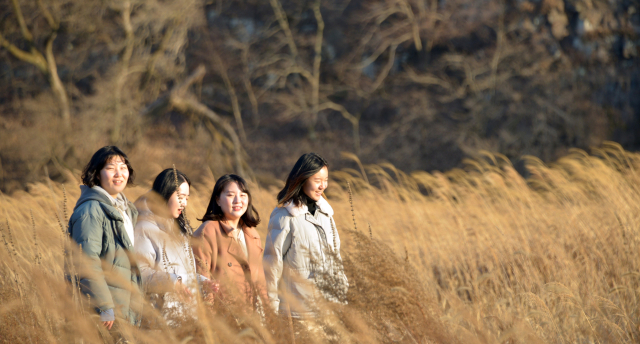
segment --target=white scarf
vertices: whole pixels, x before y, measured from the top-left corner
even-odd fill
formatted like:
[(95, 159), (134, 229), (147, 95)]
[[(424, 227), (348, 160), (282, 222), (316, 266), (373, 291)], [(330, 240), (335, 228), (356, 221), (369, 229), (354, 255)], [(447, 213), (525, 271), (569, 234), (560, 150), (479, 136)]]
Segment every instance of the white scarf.
[(95, 186), (91, 189), (94, 189), (100, 192), (108, 197), (111, 201), (113, 206), (114, 206), (119, 210), (123, 217), (125, 230), (127, 235), (130, 240), (131, 244), (134, 245), (134, 230), (133, 226), (132, 221), (127, 212), (128, 207), (128, 203), (125, 197), (120, 192), (116, 198), (112, 197), (106, 190), (99, 186)]

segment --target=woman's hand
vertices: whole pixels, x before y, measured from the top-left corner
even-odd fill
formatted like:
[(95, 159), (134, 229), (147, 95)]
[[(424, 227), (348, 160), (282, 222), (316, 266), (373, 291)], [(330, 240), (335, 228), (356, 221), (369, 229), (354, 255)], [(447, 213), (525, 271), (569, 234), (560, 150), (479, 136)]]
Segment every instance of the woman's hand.
[(204, 299), (207, 303), (214, 304), (215, 294), (219, 292), (220, 288), (220, 284), (218, 282), (211, 280), (204, 280), (206, 281), (202, 281), (202, 287), (204, 295)]
[(111, 330), (112, 326), (114, 325), (115, 319), (114, 310), (112, 309), (106, 309), (108, 310), (100, 311), (100, 319), (104, 326), (109, 330)]
[(103, 324), (108, 330), (112, 330), (111, 329), (114, 323), (114, 321), (104, 321)]
[(189, 301), (192, 297), (192, 294), (188, 287), (183, 284), (181, 279), (180, 278), (175, 282), (174, 287), (174, 291), (183, 302)]

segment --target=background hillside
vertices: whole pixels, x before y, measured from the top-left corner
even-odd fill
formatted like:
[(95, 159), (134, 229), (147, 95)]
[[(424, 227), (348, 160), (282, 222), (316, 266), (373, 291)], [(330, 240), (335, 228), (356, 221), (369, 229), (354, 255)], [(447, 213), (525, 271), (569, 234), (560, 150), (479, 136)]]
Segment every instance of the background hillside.
[(187, 0), (174, 3), (160, 0), (84, 1), (55, 0), (30, 2), (0, 1), (0, 191), (23, 190), (27, 182), (42, 181), (46, 170), (55, 181), (66, 181), (68, 172), (81, 167), (98, 147), (111, 143), (121, 146), (137, 163), (141, 177), (149, 179), (154, 171), (174, 163), (197, 181), (235, 171), (274, 185), (302, 152), (315, 151), (327, 157), (334, 168), (356, 167), (350, 160), (340, 160), (340, 152), (355, 153), (364, 163), (389, 162), (404, 171), (460, 168), (465, 157), (477, 158), (481, 149), (503, 153), (523, 173), (522, 155), (533, 155), (550, 162), (564, 155), (570, 147), (587, 148), (598, 145), (605, 139), (617, 141), (627, 149), (637, 149), (640, 112), (640, 7), (632, 0), (379, 0), (257, 1)]

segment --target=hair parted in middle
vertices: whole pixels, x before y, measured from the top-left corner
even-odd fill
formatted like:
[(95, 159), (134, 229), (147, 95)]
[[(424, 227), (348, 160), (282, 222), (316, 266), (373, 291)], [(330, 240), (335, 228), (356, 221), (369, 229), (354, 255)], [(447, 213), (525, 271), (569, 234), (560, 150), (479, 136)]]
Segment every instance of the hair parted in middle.
[(217, 202), (228, 184), (233, 182), (237, 183), (240, 190), (248, 195), (248, 202), (246, 211), (240, 219), (243, 224), (248, 227), (256, 227), (260, 222), (260, 217), (257, 211), (252, 204), (252, 197), (245, 180), (240, 176), (233, 174), (225, 174), (216, 181), (210, 201), (206, 211), (202, 218), (198, 220), (204, 222), (209, 220), (218, 221), (225, 221), (225, 216), (221, 208)]
[[(188, 177), (183, 173), (173, 168), (167, 168), (160, 173), (155, 179), (152, 186), (152, 190), (163, 198), (166, 204), (182, 183), (187, 183), (191, 188), (191, 183)], [(193, 231), (187, 219), (184, 210), (176, 220), (181, 231), (188, 234), (192, 234)]]
[(312, 176), (319, 172), (323, 168), (328, 166), (327, 161), (319, 155), (313, 152), (304, 154), (298, 159), (291, 171), (286, 181), (284, 188), (277, 194), (277, 200), (279, 205), (283, 205), (292, 200), (295, 206), (299, 206), (304, 203), (304, 193), (303, 188), (306, 181)]

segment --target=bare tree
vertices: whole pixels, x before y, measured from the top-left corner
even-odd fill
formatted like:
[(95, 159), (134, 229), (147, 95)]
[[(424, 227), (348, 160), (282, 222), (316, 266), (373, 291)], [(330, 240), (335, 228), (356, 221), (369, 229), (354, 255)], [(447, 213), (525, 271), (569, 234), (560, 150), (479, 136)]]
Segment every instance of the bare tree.
[(53, 51), (53, 45), (58, 33), (59, 27), (59, 19), (55, 18), (48, 8), (43, 4), (42, 0), (37, 0), (37, 8), (45, 19), (49, 29), (44, 35), (45, 42), (43, 48), (38, 49), (36, 42), (37, 38), (32, 33), (27, 24), (18, 0), (11, 0), (13, 10), (16, 22), (19, 26), (22, 40), (26, 42), (27, 49), (23, 50), (3, 36), (0, 31), (0, 45), (9, 51), (15, 58), (33, 65), (46, 76), (50, 86), (58, 102), (60, 116), (63, 122), (65, 130), (69, 130), (71, 126), (71, 114), (68, 96), (65, 88), (59, 77), (55, 57)]
[(155, 98), (167, 82), (184, 76), (186, 66), (183, 55), (187, 40), (186, 36), (189, 29), (202, 22), (200, 3), (194, 0), (168, 4), (157, 1), (121, 0), (112, 3), (111, 7), (120, 13), (120, 28), (124, 33), (116, 47), (121, 57), (117, 65), (113, 80), (107, 81), (114, 84), (112, 107), (107, 108), (113, 113), (113, 127), (111, 131), (111, 142), (117, 143), (123, 140), (123, 125), (127, 118), (137, 114), (136, 108), (143, 107), (145, 103)]
[[(88, 1), (81, 2), (64, 0), (25, 2), (10, 0), (7, 20), (0, 22), (0, 51), (9, 56), (16, 75), (31, 75), (34, 66), (45, 77), (49, 88), (35, 84), (36, 78), (29, 80), (32, 91), (26, 94), (22, 91), (24, 83), (12, 83), (4, 86), (6, 91), (15, 85), (9, 102), (2, 104), (11, 111), (19, 112), (25, 123), (34, 123), (34, 130), (42, 129), (43, 135), (32, 136), (16, 145), (12, 140), (2, 142), (2, 161), (27, 162), (26, 172), (16, 167), (7, 177), (18, 179), (32, 179), (44, 165), (52, 164), (51, 174), (64, 178), (65, 172), (57, 170), (77, 168), (80, 158), (106, 141), (129, 147), (133, 146), (144, 132), (142, 119), (137, 116), (147, 103), (155, 99), (172, 81), (182, 79), (186, 71), (185, 48), (189, 29), (203, 22), (201, 3), (196, 0), (173, 3), (134, 0)], [(50, 130), (57, 127), (47, 116), (51, 108), (56, 109), (62, 130)], [(10, 135), (23, 135), (28, 132), (28, 127), (18, 127)], [(52, 94), (58, 106), (52, 106), (47, 93)]]
[(287, 60), (285, 69), (278, 74), (283, 86), (286, 87), (286, 80), (291, 75), (298, 75), (311, 88), (306, 92), (300, 92), (297, 85), (293, 86), (297, 90), (291, 90), (297, 99), (284, 100), (283, 104), (288, 107), (290, 112), (306, 114), (307, 118), (309, 135), (313, 140), (315, 136), (315, 128), (320, 111), (333, 110), (340, 114), (352, 124), (354, 147), (356, 154), (360, 154), (359, 119), (359, 115), (353, 115), (343, 106), (332, 101), (328, 98), (326, 93), (321, 92), (321, 72), (323, 39), (325, 24), (321, 11), (321, 0), (315, 0), (312, 7), (317, 26), (315, 38), (313, 42), (313, 56), (310, 67), (303, 63), (298, 53), (297, 45), (283, 9), (279, 0), (271, 0), (270, 2), (281, 30), (284, 33), (290, 54)]
[(198, 66), (191, 75), (173, 89), (150, 104), (142, 113), (143, 116), (155, 116), (171, 110), (176, 110), (186, 114), (192, 113), (206, 118), (211, 121), (214, 125), (224, 130), (232, 141), (235, 163), (235, 167), (238, 174), (242, 176), (247, 176), (241, 141), (233, 128), (227, 121), (205, 105), (198, 101), (196, 97), (189, 92), (189, 88), (204, 77), (206, 70), (204, 66)]

